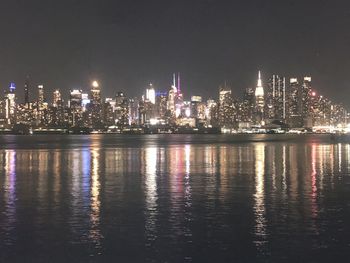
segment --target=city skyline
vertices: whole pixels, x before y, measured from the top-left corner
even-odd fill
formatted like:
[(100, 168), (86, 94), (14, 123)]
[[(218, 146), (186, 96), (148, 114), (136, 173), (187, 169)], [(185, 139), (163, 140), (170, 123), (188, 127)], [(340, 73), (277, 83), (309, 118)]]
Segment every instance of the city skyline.
[[(153, 81), (146, 82), (140, 87), (141, 93), (135, 94), (129, 88), (121, 89), (116, 88), (111, 91), (111, 87), (106, 87), (101, 79), (92, 78), (85, 80), (83, 84), (69, 87), (61, 88), (56, 85), (50, 87), (45, 83), (37, 80), (33, 81), (28, 74), (25, 78), (23, 82), (18, 83), (13, 81), (8, 81), (7, 85), (0, 88), (1, 92), (0, 97), (6, 94), (13, 85), (17, 95), (16, 97), (19, 103), (26, 102), (27, 99), (34, 102), (38, 95), (37, 86), (45, 86), (45, 101), (49, 103), (53, 102), (52, 95), (57, 89), (62, 93), (64, 101), (69, 99), (69, 92), (73, 90), (82, 90), (84, 93), (89, 91), (94, 82), (97, 82), (101, 89), (101, 94), (106, 98), (115, 96), (119, 92), (124, 92), (130, 97), (140, 97), (151, 84), (157, 92), (164, 93), (168, 92), (170, 87), (179, 82), (178, 78), (174, 79), (174, 75), (177, 74), (182, 76), (184, 74), (178, 71), (177, 73), (168, 73), (168, 83), (162, 86), (156, 85), (160, 81), (151, 82)], [(182, 86), (181, 90), (184, 90), (184, 98), (189, 99), (194, 95), (199, 95), (207, 99), (218, 99), (218, 91), (222, 85), (227, 86), (234, 92), (233, 96), (239, 99), (243, 98), (245, 90), (251, 88), (255, 89), (257, 80), (256, 75), (257, 73), (261, 74), (262, 89), (266, 89), (265, 85), (272, 76), (282, 76), (287, 79), (288, 84), (293, 79), (301, 80), (305, 77), (312, 77), (308, 74), (302, 74), (297, 76), (288, 74), (283, 75), (275, 72), (269, 75), (260, 69), (257, 69), (251, 77), (252, 81), (249, 85), (240, 89), (235, 88), (234, 81), (230, 82), (226, 80), (219, 82), (215, 87), (211, 87), (212, 96), (201, 95), (206, 89), (201, 90), (197, 93), (193, 93), (190, 87), (181, 79)], [(324, 94), (318, 89), (313, 87), (317, 95), (321, 95), (327, 97), (333, 101), (341, 104), (347, 107), (347, 104), (333, 99)], [(312, 76), (313, 86), (315, 82), (315, 78)]]
[[(181, 81), (180, 73), (173, 73), (172, 78), (172, 83), (166, 92), (156, 89), (151, 82), (138, 97), (131, 97), (127, 91), (116, 91), (115, 96), (107, 97), (103, 95), (103, 87), (98, 80), (93, 80), (90, 84), (89, 90), (73, 89), (69, 90), (69, 98), (65, 100), (61, 90), (57, 89), (49, 96), (42, 84), (31, 88), (28, 77), (23, 88), (25, 95), (22, 101), (17, 98), (15, 83), (11, 82), (8, 90), (0, 100), (0, 126), (3, 131), (16, 131), (17, 125), (21, 125), (27, 129), (58, 128), (63, 131), (72, 130), (85, 131), (122, 133), (132, 131), (147, 133), (201, 132), (206, 133), (211, 132), (220, 133), (253, 132), (257, 133), (266, 132), (281, 133), (295, 128), (307, 131), (314, 131), (333, 132), (335, 128), (341, 131), (348, 131), (349, 115), (343, 105), (335, 103), (328, 98), (319, 94), (318, 90), (313, 87), (311, 75), (300, 78), (286, 78), (285, 76), (273, 75), (264, 81), (260, 70), (258, 70), (255, 88), (246, 88), (240, 97), (233, 93), (232, 89), (226, 82), (218, 87), (217, 98), (206, 98), (183, 88)], [(29, 93), (33, 93), (34, 100), (30, 99)], [(52, 97), (51, 101), (46, 98)]]

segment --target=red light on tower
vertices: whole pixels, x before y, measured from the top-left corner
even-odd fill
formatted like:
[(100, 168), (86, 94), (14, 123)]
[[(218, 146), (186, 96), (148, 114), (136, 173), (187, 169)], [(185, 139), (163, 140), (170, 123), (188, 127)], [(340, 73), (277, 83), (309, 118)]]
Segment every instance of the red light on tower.
[(312, 96), (316, 96), (316, 92), (314, 90), (312, 93)]

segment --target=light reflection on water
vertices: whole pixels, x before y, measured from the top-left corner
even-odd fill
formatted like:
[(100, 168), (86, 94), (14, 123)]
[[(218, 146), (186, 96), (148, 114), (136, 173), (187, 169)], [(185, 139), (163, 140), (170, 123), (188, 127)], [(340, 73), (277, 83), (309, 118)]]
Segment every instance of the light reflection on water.
[(266, 228), (267, 224), (265, 206), (265, 185), (264, 187), (265, 181), (265, 146), (259, 143), (255, 147), (255, 193), (254, 197), (255, 201), (255, 204), (253, 208), (256, 219), (255, 218), (256, 223), (254, 232), (256, 236), (256, 240), (255, 242), (257, 246), (259, 251), (263, 253), (265, 249), (264, 246), (267, 241), (267, 237)]
[(0, 261), (37, 255), (58, 261), (113, 259), (140, 261), (254, 261), (298, 259), (298, 254), (303, 253), (308, 260), (316, 258), (319, 262), (327, 259), (326, 254), (334, 257), (347, 255), (349, 243), (347, 234), (350, 230), (346, 223), (350, 218), (348, 209), (350, 203), (349, 190), (349, 145), (314, 142), (307, 143), (275, 142), (261, 142), (232, 144), (228, 143), (212, 144), (198, 143), (190, 144), (188, 136), (185, 143), (156, 145), (145, 140), (142, 145), (121, 146), (110, 141), (103, 142), (100, 137), (91, 137), (82, 148), (28, 149), (0, 149), (0, 180), (1, 186), (0, 205), (0, 234), (3, 238), (0, 242)]

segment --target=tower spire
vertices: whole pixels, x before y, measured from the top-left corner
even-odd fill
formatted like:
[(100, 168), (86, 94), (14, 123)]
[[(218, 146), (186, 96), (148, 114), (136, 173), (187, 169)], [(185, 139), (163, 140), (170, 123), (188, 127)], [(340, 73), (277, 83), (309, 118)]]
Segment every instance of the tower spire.
[(260, 69), (258, 72), (258, 78), (257, 87), (262, 87), (261, 74)]
[(178, 93), (181, 93), (180, 82), (180, 73), (178, 73), (178, 88), (177, 86), (178, 90)]
[(260, 69), (258, 72), (258, 76), (257, 85), (255, 91), (255, 96), (264, 96), (264, 92), (262, 84), (261, 75)]

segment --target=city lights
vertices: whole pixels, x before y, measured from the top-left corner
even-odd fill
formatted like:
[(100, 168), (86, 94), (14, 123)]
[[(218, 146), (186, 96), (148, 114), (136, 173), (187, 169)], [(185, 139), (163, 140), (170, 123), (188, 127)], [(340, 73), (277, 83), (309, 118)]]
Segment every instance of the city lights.
[[(230, 86), (226, 83), (218, 88), (218, 100), (210, 99), (205, 101), (202, 96), (188, 94), (190, 100), (186, 100), (182, 92), (179, 74), (174, 74), (172, 82), (166, 90), (156, 88), (151, 84), (145, 89), (145, 93), (139, 98), (128, 98), (124, 92), (118, 91), (114, 97), (102, 99), (101, 94), (101, 89), (97, 80), (91, 81), (91, 87), (89, 93), (79, 89), (70, 90), (68, 102), (64, 102), (64, 96), (59, 89), (53, 90), (51, 104), (46, 100), (44, 85), (40, 84), (37, 88), (38, 97), (33, 101), (29, 101), (26, 95), (24, 103), (17, 103), (15, 83), (11, 83), (5, 96), (0, 101), (0, 130), (7, 131), (13, 129), (16, 124), (25, 125), (26, 130), (37, 131), (65, 131), (82, 133), (93, 132), (117, 132), (168, 133), (177, 132), (216, 133), (222, 132), (229, 133), (283, 133), (324, 132), (328, 133), (349, 131), (345, 127), (349, 120), (348, 113), (342, 105), (331, 102), (328, 98), (317, 94), (316, 90), (312, 88), (311, 77), (301, 78), (302, 82), (293, 77), (288, 83), (285, 77), (277, 75), (265, 79), (259, 70), (255, 88), (249, 87), (245, 91), (242, 98), (234, 96)], [(26, 82), (24, 88), (25, 94), (29, 94), (29, 86)]]
[(95, 79), (92, 83), (92, 87), (97, 88), (99, 87), (99, 84)]

